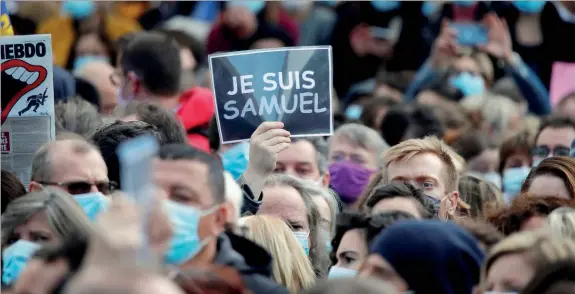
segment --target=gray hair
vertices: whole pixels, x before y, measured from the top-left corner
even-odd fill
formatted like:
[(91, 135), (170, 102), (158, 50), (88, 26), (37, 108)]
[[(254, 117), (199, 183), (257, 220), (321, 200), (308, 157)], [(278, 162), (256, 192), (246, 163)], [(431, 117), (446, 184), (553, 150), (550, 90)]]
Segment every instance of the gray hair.
[(94, 133), (98, 126), (103, 123), (102, 119), (95, 106), (80, 97), (69, 98), (66, 102), (59, 102), (54, 107), (56, 133), (67, 131), (78, 134), (85, 138), (89, 138)]
[(318, 169), (322, 176), (328, 172), (328, 145), (326, 141), (320, 137), (304, 137), (300, 138), (292, 138), (292, 143), (295, 143), (299, 141), (306, 141), (310, 142), (313, 146), (316, 152), (316, 157)]
[(355, 123), (349, 123), (341, 126), (336, 130), (333, 136), (330, 140), (330, 149), (332, 143), (335, 138), (342, 137), (349, 141), (352, 145), (356, 145), (369, 151), (373, 153), (378, 157), (385, 149), (389, 148), (389, 146), (381, 136), (374, 130), (364, 125), (359, 124)]
[[(51, 181), (52, 170), (51, 163), (51, 151), (54, 149), (61, 149), (56, 147), (63, 144), (71, 144), (71, 155), (80, 154), (85, 154), (94, 151), (99, 153), (98, 149), (87, 141), (83, 140), (69, 139), (55, 141), (42, 145), (37, 151), (33, 159), (31, 170), (31, 180), (39, 182), (43, 181), (47, 182)], [(58, 151), (63, 152), (63, 149)]]
[(306, 207), (306, 212), (310, 230), (310, 250), (309, 257), (315, 273), (318, 278), (322, 278), (327, 276), (328, 269), (330, 265), (329, 255), (327, 251), (327, 244), (320, 225), (321, 217), (318, 209), (311, 198), (316, 195), (317, 189), (317, 184), (312, 181), (306, 180), (301, 180), (292, 176), (281, 174), (273, 174), (266, 179), (266, 186), (286, 186), (294, 188), (300, 195)]
[(86, 236), (93, 231), (93, 226), (88, 218), (83, 211), (70, 194), (58, 188), (47, 187), (39, 192), (32, 192), (14, 200), (8, 206), (6, 210), (2, 215), (1, 242), (2, 248), (7, 246), (14, 234), (15, 229), (19, 226), (25, 223), (38, 212), (44, 212), (48, 218), (48, 223), (61, 242), (69, 236)]
[(518, 104), (507, 97), (488, 93), (486, 94), (466, 97), (459, 103), (468, 111), (479, 111), (485, 120), (494, 131), (489, 140), (495, 144), (500, 145), (503, 140), (511, 119), (515, 115), (519, 115)]
[(561, 207), (552, 211), (549, 215), (547, 220), (552, 233), (562, 238), (566, 238), (575, 240), (575, 209), (570, 207)]
[(329, 207), (330, 211), (331, 218), (330, 227), (330, 237), (333, 237), (335, 235), (336, 225), (336, 219), (339, 212), (339, 208), (338, 197), (332, 190), (320, 186), (316, 183), (314, 187), (309, 187), (310, 192), (312, 195), (312, 197), (319, 197), (326, 201)]

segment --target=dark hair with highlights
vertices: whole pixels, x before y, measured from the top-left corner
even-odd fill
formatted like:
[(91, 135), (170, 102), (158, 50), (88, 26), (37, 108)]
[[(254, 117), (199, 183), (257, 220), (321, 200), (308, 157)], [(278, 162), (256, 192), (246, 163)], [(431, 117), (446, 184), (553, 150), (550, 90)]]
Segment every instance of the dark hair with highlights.
[(534, 196), (524, 193), (514, 199), (512, 203), (507, 207), (486, 211), (486, 220), (506, 236), (521, 230), (523, 224), (533, 216), (547, 216), (554, 210), (560, 207), (571, 207), (575, 208), (575, 200), (556, 197), (548, 197)]

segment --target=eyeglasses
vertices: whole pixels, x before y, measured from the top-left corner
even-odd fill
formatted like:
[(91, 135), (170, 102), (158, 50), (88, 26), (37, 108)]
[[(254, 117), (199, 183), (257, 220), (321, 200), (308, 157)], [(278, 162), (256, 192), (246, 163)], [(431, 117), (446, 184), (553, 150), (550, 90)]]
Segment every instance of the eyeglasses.
[(551, 149), (544, 145), (540, 145), (542, 146), (537, 146), (533, 148), (531, 152), (534, 157), (546, 158), (547, 157), (551, 154), (553, 156), (569, 156), (570, 154), (570, 148), (563, 146), (558, 146), (553, 149)]
[(75, 181), (73, 182), (39, 182), (40, 184), (45, 185), (51, 185), (56, 186), (65, 187), (69, 193), (73, 195), (89, 193), (91, 192), (92, 186), (96, 186), (97, 190), (103, 194), (108, 195), (114, 192), (118, 185), (115, 181), (105, 181), (92, 183), (85, 181)]

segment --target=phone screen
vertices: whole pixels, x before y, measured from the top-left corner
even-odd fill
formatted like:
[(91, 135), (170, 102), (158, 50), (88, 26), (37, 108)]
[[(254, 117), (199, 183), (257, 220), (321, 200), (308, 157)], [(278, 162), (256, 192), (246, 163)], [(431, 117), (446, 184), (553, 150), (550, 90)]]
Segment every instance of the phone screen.
[(117, 151), (120, 167), (121, 190), (129, 197), (132, 198), (141, 210), (142, 214), (142, 229), (144, 233), (144, 244), (142, 244), (142, 250), (140, 258), (141, 261), (148, 261), (152, 258), (152, 254), (146, 232), (148, 221), (153, 208), (155, 195), (156, 191), (153, 176), (153, 161), (159, 151), (159, 146), (156, 138), (151, 135), (143, 135), (127, 141), (120, 144)]
[(450, 27), (457, 30), (457, 40), (460, 45), (471, 46), (487, 44), (488, 40), (488, 29), (483, 25), (475, 23), (451, 23)]

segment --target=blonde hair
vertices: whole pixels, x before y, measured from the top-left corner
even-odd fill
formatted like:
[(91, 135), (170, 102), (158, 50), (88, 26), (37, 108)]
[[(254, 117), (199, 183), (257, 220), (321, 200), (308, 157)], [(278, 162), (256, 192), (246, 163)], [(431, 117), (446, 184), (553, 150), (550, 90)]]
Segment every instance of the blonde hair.
[(548, 217), (548, 222), (551, 232), (557, 236), (570, 239), (575, 241), (575, 209), (568, 207), (562, 207), (554, 210)]
[(485, 282), (490, 268), (495, 262), (500, 257), (511, 254), (524, 254), (530, 265), (537, 271), (542, 269), (554, 262), (572, 258), (575, 258), (575, 243), (569, 239), (565, 240), (555, 236), (546, 230), (538, 230), (536, 231), (528, 231), (516, 233), (508, 237), (494, 246), (490, 251), (485, 261), (482, 269), (481, 278), (482, 282)]
[(383, 183), (388, 184), (389, 182), (387, 171), (389, 164), (396, 161), (406, 161), (419, 154), (428, 153), (436, 155), (445, 165), (445, 170), (446, 189), (450, 191), (457, 191), (459, 174), (455, 162), (461, 157), (446, 144), (434, 136), (429, 136), (422, 139), (410, 139), (402, 142), (390, 148), (383, 152), (382, 158), (384, 169), (382, 169), (382, 177)]
[(282, 220), (273, 216), (263, 215), (256, 215), (242, 218), (241, 222), (247, 229), (246, 237), (266, 249), (273, 257), (272, 267), (274, 280), (280, 284), (285, 286), (291, 293), (296, 293), (303, 289), (307, 289), (314, 285), (315, 281), (315, 274), (310, 262), (303, 249), (298, 242), (287, 224)]

